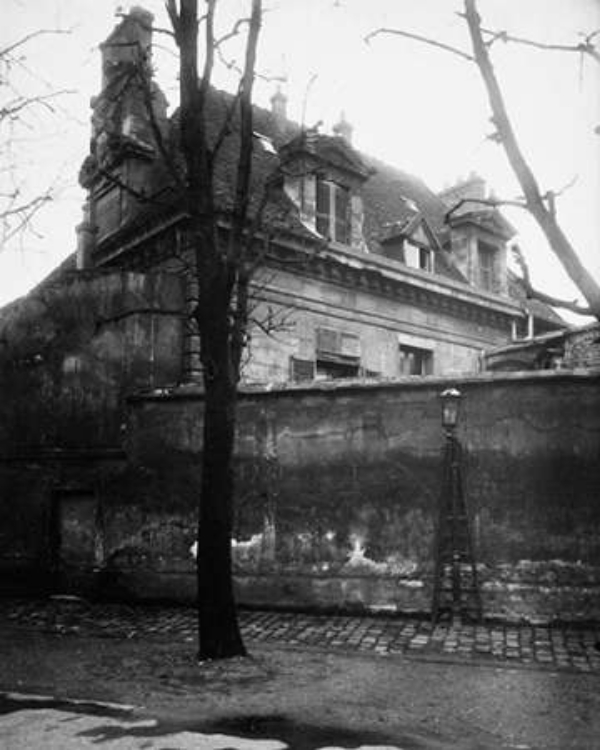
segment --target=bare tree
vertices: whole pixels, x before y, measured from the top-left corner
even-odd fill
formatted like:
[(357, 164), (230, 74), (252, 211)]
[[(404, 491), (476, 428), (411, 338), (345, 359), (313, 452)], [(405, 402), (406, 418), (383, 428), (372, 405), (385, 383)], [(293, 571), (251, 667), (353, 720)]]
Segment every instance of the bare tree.
[[(256, 56), (263, 15), (262, 0), (248, 0), (248, 15), (237, 19), (228, 33), (217, 36), (219, 0), (203, 0), (204, 13), (200, 18), (198, 0), (166, 0), (171, 29), (159, 29), (173, 37), (178, 49), (180, 102), (178, 111), (167, 125), (164, 98), (152, 78), (150, 41), (118, 34), (103, 46), (113, 47), (117, 57), (105, 67), (110, 72), (94, 112), (98, 129), (92, 140), (92, 151), (80, 171), (83, 186), (110, 183), (140, 203), (175, 213), (177, 226), (169, 253), (169, 262), (175, 261), (188, 282), (189, 317), (186, 321), (188, 333), (199, 339), (204, 393), (204, 417), (196, 553), (199, 639), (198, 660), (218, 659), (245, 654), (236, 614), (233, 590), (231, 545), (234, 485), (234, 442), (238, 385), (251, 326), (268, 335), (289, 327), (289, 309), (270, 308), (261, 294), (269, 282), (270, 264), (306, 264), (326, 242), (315, 237), (310, 252), (297, 251), (293, 258), (283, 257), (271, 241), (281, 221), (286, 224), (292, 207), (281, 188), (285, 176), (301, 176), (284, 168), (269, 138), (254, 131), (252, 95), (256, 72)], [(134, 113), (137, 120), (144, 117), (143, 135), (128, 144), (159, 156), (160, 178), (132, 186), (112, 164), (111, 147), (117, 149), (131, 137), (121, 126)], [(239, 75), (236, 94), (217, 92), (211, 84), (216, 63), (224, 64)], [(243, 40), (243, 63), (227, 58), (223, 45), (235, 37)], [(145, 31), (157, 31), (150, 14), (138, 10), (134, 21)]]
[[(219, 225), (219, 210), (215, 195), (215, 161), (226, 131), (211, 144), (208, 133), (207, 112), (213, 68), (219, 41), (215, 34), (215, 18), (218, 0), (207, 0), (204, 15), (199, 19), (197, 0), (167, 0), (167, 7), (179, 53), (180, 97), (179, 140), (184, 162), (185, 208), (187, 216), (185, 226), (186, 244), (192, 249), (198, 298), (194, 316), (200, 339), (205, 395), (202, 472), (198, 519), (197, 582), (198, 590), (199, 660), (216, 659), (246, 654), (237, 620), (233, 593), (231, 547), (233, 492), (233, 458), (237, 389), (248, 321), (248, 303), (254, 247), (249, 215), (253, 138), (252, 95), (262, 14), (261, 0), (251, 0), (249, 16), (238, 22), (236, 32), (244, 25), (246, 31), (245, 54), (235, 105), (238, 109), (239, 137), (233, 204), (225, 234)], [(198, 56), (199, 27), (204, 37), (204, 62), (200, 76)]]
[(26, 130), (35, 131), (36, 125), (32, 120), (40, 111), (56, 115), (56, 100), (67, 92), (63, 90), (53, 90), (31, 94), (21, 88), (18, 82), (19, 74), (25, 67), (25, 55), (27, 47), (31, 42), (44, 35), (69, 33), (62, 30), (41, 29), (26, 35), (0, 49), (0, 249), (5, 248), (11, 240), (30, 228), (34, 217), (53, 197), (53, 187), (49, 186), (32, 191), (25, 186), (19, 176), (22, 168), (18, 143)]
[[(545, 235), (549, 246), (584, 297), (588, 306), (584, 307), (546, 295), (540, 295), (530, 282), (528, 272), (524, 278), (526, 290), (529, 295), (538, 297), (550, 304), (593, 315), (600, 320), (600, 287), (582, 263), (578, 255), (558, 222), (555, 207), (558, 191), (542, 191), (516, 137), (505, 102), (490, 56), (490, 48), (497, 40), (510, 41), (539, 48), (587, 54), (597, 61), (600, 57), (592, 42), (598, 32), (593, 32), (577, 45), (553, 45), (536, 42), (483, 28), (475, 0), (464, 0), (464, 13), (460, 14), (466, 20), (472, 47), (472, 53), (425, 36), (400, 29), (384, 28), (377, 29), (367, 36), (368, 41), (380, 34), (391, 34), (411, 39), (445, 51), (477, 65), (485, 87), (492, 113), (492, 121), (496, 129), (493, 139), (502, 145), (523, 192), (524, 200), (517, 203), (531, 214)], [(514, 201), (495, 201), (495, 205), (507, 204), (515, 205)]]

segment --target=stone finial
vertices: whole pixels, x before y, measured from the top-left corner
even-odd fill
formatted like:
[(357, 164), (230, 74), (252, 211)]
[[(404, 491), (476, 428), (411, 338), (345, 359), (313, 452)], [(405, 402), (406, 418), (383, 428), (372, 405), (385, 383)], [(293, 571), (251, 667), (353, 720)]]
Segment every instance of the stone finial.
[(346, 119), (345, 112), (341, 111), (340, 119), (333, 127), (333, 133), (337, 136), (343, 138), (349, 145), (352, 141), (353, 127)]

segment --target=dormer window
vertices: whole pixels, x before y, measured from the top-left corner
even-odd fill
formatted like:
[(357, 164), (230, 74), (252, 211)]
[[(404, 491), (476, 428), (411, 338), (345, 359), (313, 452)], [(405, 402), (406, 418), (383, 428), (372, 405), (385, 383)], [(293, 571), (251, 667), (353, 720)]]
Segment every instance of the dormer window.
[(477, 244), (478, 252), (479, 284), (481, 288), (487, 291), (494, 291), (495, 285), (495, 265), (496, 249), (494, 246), (480, 240), (479, 239)]
[(431, 248), (423, 247), (414, 243), (407, 239), (404, 244), (404, 251), (405, 263), (410, 267), (415, 268), (429, 272), (433, 272), (433, 253)]
[(316, 229), (322, 235), (330, 239), (343, 244), (350, 244), (351, 232), (350, 203), (350, 192), (348, 188), (333, 181), (317, 178), (316, 203)]

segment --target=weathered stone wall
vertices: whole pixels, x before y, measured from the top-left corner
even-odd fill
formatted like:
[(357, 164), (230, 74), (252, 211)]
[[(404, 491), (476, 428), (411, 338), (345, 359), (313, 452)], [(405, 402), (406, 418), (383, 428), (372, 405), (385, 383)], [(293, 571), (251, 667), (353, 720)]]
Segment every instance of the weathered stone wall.
[[(432, 373), (438, 375), (478, 372), (482, 352), (486, 347), (507, 343), (510, 338), (510, 323), (508, 317), (495, 322), (463, 317), (441, 305), (431, 308), (417, 299), (400, 299), (375, 293), (358, 285), (346, 286), (343, 281), (333, 283), (298, 273), (269, 270), (266, 274), (267, 281), (256, 295), (260, 302), (252, 314), (255, 319), (272, 323), (273, 330), (266, 334), (257, 325), (251, 329), (250, 356), (244, 368), (243, 376), (246, 382), (282, 383), (290, 380), (290, 361), (292, 357), (312, 362), (316, 359), (317, 328), (325, 327), (358, 337), (360, 344), (360, 364), (362, 371), (376, 373), (387, 379), (400, 376), (400, 344), (432, 352)], [(419, 282), (426, 287), (428, 281), (426, 272), (408, 270), (419, 276)]]
[(564, 363), (566, 367), (573, 368), (577, 367), (592, 368), (600, 368), (600, 324), (596, 323), (579, 330), (571, 332), (565, 337), (564, 348)]
[(96, 530), (84, 527), (99, 520), (94, 504), (111, 477), (122, 474), (125, 460), (122, 444), (126, 395), (133, 390), (177, 383), (181, 367), (182, 319), (180, 314), (183, 298), (178, 277), (108, 272), (80, 272), (62, 275), (2, 310), (0, 317), (0, 568), (9, 572), (14, 580), (20, 571), (38, 581), (57, 561), (61, 533), (66, 540), (75, 563), (95, 564), (103, 555), (95, 540)]
[[(438, 393), (452, 382), (466, 393), (459, 434), (465, 450), (464, 469), (482, 579), (486, 614), (517, 618), (600, 618), (600, 374), (559, 371), (479, 375), (452, 381), (432, 378), (384, 382), (338, 382), (245, 391), (240, 395), (237, 452), (238, 492), (234, 536), (236, 575), (240, 602), (268, 605), (403, 610), (428, 610), (431, 597), (432, 543), (440, 485), (442, 446)], [(175, 387), (181, 360), (181, 288), (173, 277), (130, 274), (79, 274), (4, 311), (0, 371), (4, 397), (0, 406), (0, 571), (14, 584), (19, 570), (40, 586), (48, 572), (47, 589), (129, 597), (192, 599), (195, 582), (190, 546), (194, 543), (202, 438), (202, 395), (191, 387)], [(125, 394), (140, 388), (149, 390), (125, 403)]]
[[(382, 385), (338, 385), (245, 394), (241, 399), (238, 444), (238, 497), (234, 547), (240, 600), (259, 604), (399, 610), (427, 610), (430, 600), (433, 533), (440, 487), (442, 442), (437, 393), (449, 383), (433, 379)], [(466, 486), (484, 589), (484, 607), (489, 616), (547, 618), (599, 618), (600, 564), (600, 408), (599, 376), (564, 373), (533, 373), (473, 377), (458, 383), (466, 398), (459, 433), (465, 450)], [(120, 483), (121, 500), (110, 499), (120, 515), (112, 523), (129, 542), (135, 558), (128, 570), (121, 568), (121, 584), (153, 596), (159, 592), (192, 596), (193, 579), (188, 549), (194, 538), (194, 504), (197, 488), (202, 405), (199, 395), (181, 391), (133, 401), (129, 431), (130, 472), (135, 479), (128, 490)]]

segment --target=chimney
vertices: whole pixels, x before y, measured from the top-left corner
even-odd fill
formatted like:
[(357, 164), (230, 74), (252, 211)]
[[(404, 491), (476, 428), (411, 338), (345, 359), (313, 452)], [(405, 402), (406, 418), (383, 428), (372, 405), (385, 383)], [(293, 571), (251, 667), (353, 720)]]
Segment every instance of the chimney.
[(141, 54), (149, 65), (151, 56), (153, 14), (138, 6), (134, 6), (113, 31), (107, 39), (100, 46), (102, 54), (102, 89), (107, 88), (120, 73), (123, 65), (128, 63), (139, 62)]
[[(461, 200), (472, 199), (486, 199), (486, 184), (484, 179), (475, 172), (472, 171), (468, 176), (449, 187), (445, 187), (439, 194), (439, 196), (449, 209), (454, 206)], [(472, 204), (466, 204), (466, 210), (473, 211), (477, 206), (476, 202)]]
[(334, 135), (343, 138), (348, 144), (352, 143), (353, 126), (346, 120), (345, 112), (343, 110), (340, 115), (340, 119), (333, 127), (333, 131)]
[(152, 78), (151, 55), (152, 50), (153, 16), (150, 12), (135, 5), (120, 21), (108, 37), (100, 46), (102, 57), (102, 93), (92, 99), (92, 140), (98, 145), (97, 157), (101, 160), (109, 145), (106, 136), (111, 135), (123, 136), (148, 147), (152, 146), (154, 139), (143, 93), (138, 85), (124, 84), (130, 78), (126, 74), (135, 67), (146, 76), (152, 93), (152, 102), (155, 118), (161, 130), (166, 127), (168, 102)]
[(278, 86), (277, 90), (270, 100), (272, 115), (278, 120), (287, 120), (287, 98), (281, 90), (281, 87)]

